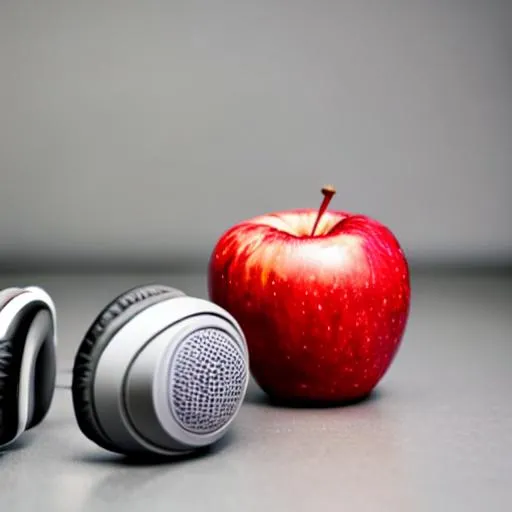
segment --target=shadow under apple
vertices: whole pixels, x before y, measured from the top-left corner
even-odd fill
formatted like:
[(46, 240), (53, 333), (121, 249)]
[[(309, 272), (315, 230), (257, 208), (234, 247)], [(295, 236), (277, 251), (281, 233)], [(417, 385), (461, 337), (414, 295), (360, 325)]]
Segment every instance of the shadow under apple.
[(317, 409), (338, 408), (354, 406), (361, 404), (371, 403), (375, 401), (380, 400), (385, 393), (381, 387), (375, 388), (369, 393), (363, 396), (354, 399), (336, 400), (316, 400), (300, 398), (292, 398), (277, 396), (269, 393), (264, 390), (255, 383), (251, 381), (245, 398), (245, 402), (255, 405), (276, 407), (279, 408), (302, 409)]

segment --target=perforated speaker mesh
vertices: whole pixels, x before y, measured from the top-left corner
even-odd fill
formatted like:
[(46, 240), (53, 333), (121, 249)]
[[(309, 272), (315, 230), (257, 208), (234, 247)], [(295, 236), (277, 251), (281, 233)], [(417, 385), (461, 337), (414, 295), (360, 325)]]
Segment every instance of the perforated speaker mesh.
[(244, 388), (248, 370), (241, 351), (235, 341), (223, 330), (212, 328), (206, 328), (195, 331), (182, 341), (174, 356), (169, 384), (171, 409), (176, 420), (184, 429), (197, 434), (206, 434), (216, 431), (229, 421), (243, 398)]

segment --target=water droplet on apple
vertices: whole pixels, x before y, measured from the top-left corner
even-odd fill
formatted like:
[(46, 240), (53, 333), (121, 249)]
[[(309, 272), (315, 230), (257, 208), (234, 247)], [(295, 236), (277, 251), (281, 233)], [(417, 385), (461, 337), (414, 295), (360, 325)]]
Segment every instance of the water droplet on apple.
[(320, 312), (322, 310), (322, 306), (320, 303), (317, 307)]

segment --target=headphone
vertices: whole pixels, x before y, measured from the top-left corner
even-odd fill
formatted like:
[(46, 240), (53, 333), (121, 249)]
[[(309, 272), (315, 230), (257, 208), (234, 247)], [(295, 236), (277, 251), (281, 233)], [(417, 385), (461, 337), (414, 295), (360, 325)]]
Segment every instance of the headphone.
[[(226, 310), (207, 300), (188, 296), (180, 290), (160, 284), (149, 284), (130, 289), (112, 300), (98, 315), (87, 330), (77, 350), (73, 366), (71, 389), (74, 415), (81, 432), (90, 440), (106, 450), (125, 455), (154, 454), (167, 456), (185, 454), (214, 443), (225, 435), (240, 410), (248, 386), (249, 376), (248, 350), (244, 333), (237, 322)], [(8, 289), (0, 292), (0, 448), (11, 443), (24, 431), (40, 423), (49, 411), (55, 387), (56, 371), (56, 324), (55, 307), (49, 295), (40, 288), (31, 287), (23, 289)]]
[(36, 426), (46, 417), (53, 399), (56, 377), (56, 351), (57, 339), (55, 326), (56, 320), (55, 306), (49, 295), (43, 290), (37, 287), (9, 288), (0, 291), (0, 448), (12, 444), (23, 432)]

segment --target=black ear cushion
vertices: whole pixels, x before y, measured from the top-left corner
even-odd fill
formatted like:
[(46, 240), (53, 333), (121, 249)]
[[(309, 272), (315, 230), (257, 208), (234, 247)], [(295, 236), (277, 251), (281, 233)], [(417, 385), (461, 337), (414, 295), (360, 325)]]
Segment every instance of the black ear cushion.
[[(94, 372), (101, 353), (117, 330), (132, 317), (131, 313), (135, 313), (155, 303), (173, 297), (184, 296), (184, 293), (169, 286), (154, 284), (150, 284), (131, 289), (117, 297), (102, 310), (87, 331), (84, 338), (79, 347), (74, 361), (72, 381), (72, 397), (76, 420), (83, 434), (98, 445), (109, 450), (117, 451), (115, 446), (102, 431), (95, 413), (92, 393)], [(116, 329), (112, 329), (113, 324), (116, 324)], [(122, 315), (126, 312), (131, 315)]]
[(34, 368), (34, 376), (32, 382), (32, 390), (33, 402), (26, 428), (28, 430), (33, 428), (41, 423), (49, 411), (53, 398), (55, 387), (57, 366), (55, 345), (53, 341), (55, 327), (48, 316), (45, 335), (45, 339), (36, 356)]
[(0, 445), (7, 441), (11, 437), (12, 429), (16, 429), (17, 417), (17, 410), (14, 415), (13, 407), (17, 408), (16, 392), (17, 394), (17, 387), (14, 382), (14, 371), (15, 361), (13, 355), (13, 345), (11, 340), (0, 340)]
[[(17, 409), (17, 387), (20, 361), (14, 352), (14, 345), (13, 340), (0, 340), (0, 445), (9, 440), (16, 431), (18, 418)], [(24, 292), (19, 288), (4, 289), (0, 293), (0, 311), (12, 298)]]

